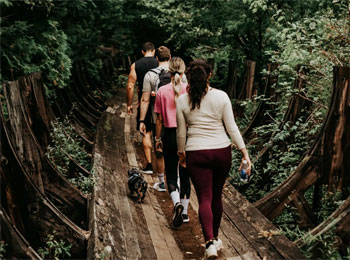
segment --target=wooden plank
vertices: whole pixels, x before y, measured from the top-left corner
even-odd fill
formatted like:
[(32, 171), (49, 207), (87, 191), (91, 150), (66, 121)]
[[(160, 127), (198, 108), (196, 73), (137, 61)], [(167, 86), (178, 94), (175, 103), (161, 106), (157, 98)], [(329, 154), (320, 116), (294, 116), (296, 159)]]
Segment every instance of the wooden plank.
[(242, 256), (249, 254), (250, 258), (248, 259), (260, 260), (261, 258), (257, 255), (256, 251), (250, 244), (247, 240), (234, 225), (233, 226), (226, 214), (223, 214), (223, 218), (222, 218), (220, 230), (222, 235), (220, 236), (223, 242), (223, 250), (222, 248), (224, 254), (227, 258), (239, 256), (241, 260), (247, 259)]
[[(126, 149), (125, 138), (123, 135), (118, 135), (116, 142), (117, 146), (118, 153), (120, 154), (121, 172), (122, 173), (120, 177), (124, 175), (123, 180), (125, 194), (124, 195), (124, 200), (128, 202), (129, 217), (132, 218), (133, 224), (126, 221), (127, 225), (133, 225), (134, 232), (129, 235), (131, 240), (133, 239), (137, 239), (138, 246), (141, 256), (137, 258), (138, 259), (156, 259), (156, 254), (153, 245), (152, 240), (150, 240), (150, 235), (144, 215), (140, 204), (133, 201), (128, 198), (127, 175), (127, 171), (129, 167), (128, 161), (125, 154)], [(131, 255), (128, 255), (128, 258), (132, 259), (136, 259), (136, 258)], [(129, 250), (133, 250), (131, 246)], [(125, 127), (125, 122), (122, 126)], [(120, 133), (124, 133), (121, 130)]]
[(227, 196), (223, 196), (223, 202), (225, 209), (225, 214), (241, 233), (249, 242), (251, 245), (258, 253), (262, 258), (266, 257), (266, 259), (280, 259), (283, 257), (279, 253), (266, 239), (257, 237), (258, 231), (250, 224), (250, 219), (246, 218), (236, 206), (231, 202)]
[[(153, 189), (149, 189), (148, 194), (148, 196), (156, 214), (158, 220), (158, 224), (160, 228), (160, 231), (165, 241), (169, 251), (172, 257), (172, 259), (183, 259), (183, 254), (179, 248), (172, 234), (171, 228), (168, 223), (164, 215), (155, 195), (155, 190)], [(152, 183), (153, 181), (152, 176), (146, 174), (145, 179), (148, 183)]]
[(286, 259), (305, 259), (305, 258), (298, 248), (290, 241), (286, 237), (279, 234), (279, 230), (265, 217), (250, 203), (236, 190), (229, 184), (224, 190), (224, 194), (227, 199), (227, 202), (231, 204), (236, 206), (240, 211), (242, 215), (243, 219), (249, 220), (249, 223), (253, 226), (257, 233), (260, 233), (264, 231), (268, 231), (269, 235), (268, 240), (279, 253), (282, 256)]
[[(220, 227), (219, 236), (222, 241), (223, 245), (222, 252), (224, 258), (227, 259), (233, 258), (242, 259), (239, 255), (242, 255), (249, 251), (254, 251), (249, 259), (257, 259), (255, 260), (261, 259), (257, 255), (255, 251), (249, 244), (247, 241), (232, 224), (225, 215), (224, 212)], [(193, 185), (191, 185), (191, 191), (190, 204), (197, 213), (199, 208), (198, 201), (195, 189)]]
[[(166, 226), (167, 222), (157, 201), (153, 192), (149, 189), (146, 197), (143, 203), (142, 202), (142, 207), (150, 234), (152, 239), (155, 251), (158, 259), (183, 259), (183, 255), (181, 251), (178, 247), (172, 235), (170, 230)], [(129, 165), (134, 166), (138, 165), (135, 154), (133, 145), (131, 141), (130, 134), (131, 129), (130, 126), (130, 115), (126, 115), (125, 120), (124, 135), (125, 133), (125, 142), (128, 156)], [(145, 176), (145, 180), (149, 183), (153, 182), (151, 176)]]

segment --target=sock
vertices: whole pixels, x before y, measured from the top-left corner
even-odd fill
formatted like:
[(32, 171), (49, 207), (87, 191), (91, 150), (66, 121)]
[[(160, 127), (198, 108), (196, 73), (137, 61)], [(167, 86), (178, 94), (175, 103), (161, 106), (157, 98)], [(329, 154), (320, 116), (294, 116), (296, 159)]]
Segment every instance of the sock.
[(164, 173), (159, 173), (158, 176), (159, 182), (162, 183), (164, 182)]
[(183, 213), (181, 214), (185, 214), (188, 215), (188, 209), (189, 199), (181, 199), (181, 202), (184, 207)]
[(210, 239), (207, 243), (206, 241), (206, 249), (208, 249), (210, 245), (214, 244), (213, 243), (212, 239), (211, 241)]
[(175, 207), (176, 203), (180, 202), (180, 196), (178, 191), (177, 190), (170, 193), (170, 195), (171, 198)]

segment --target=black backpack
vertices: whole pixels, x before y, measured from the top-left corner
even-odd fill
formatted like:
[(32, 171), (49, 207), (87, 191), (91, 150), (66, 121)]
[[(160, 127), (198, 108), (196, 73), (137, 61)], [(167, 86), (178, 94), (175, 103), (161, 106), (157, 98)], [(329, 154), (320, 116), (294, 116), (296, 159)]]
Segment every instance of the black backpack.
[(158, 79), (157, 79), (154, 91), (157, 92), (159, 88), (165, 85), (170, 83), (171, 81), (171, 77), (170, 73), (166, 70), (165, 69), (161, 69), (160, 72), (156, 72), (158, 71), (152, 69), (151, 71), (157, 74), (158, 75)]
[(156, 73), (158, 76), (158, 80), (157, 78), (155, 85), (155, 89), (152, 89), (151, 92), (151, 107), (152, 111), (154, 111), (154, 107), (156, 96), (156, 94), (159, 88), (171, 82), (171, 77), (170, 73), (166, 70), (165, 69), (161, 69), (159, 72), (153, 69), (149, 71), (153, 71), (151, 72)]

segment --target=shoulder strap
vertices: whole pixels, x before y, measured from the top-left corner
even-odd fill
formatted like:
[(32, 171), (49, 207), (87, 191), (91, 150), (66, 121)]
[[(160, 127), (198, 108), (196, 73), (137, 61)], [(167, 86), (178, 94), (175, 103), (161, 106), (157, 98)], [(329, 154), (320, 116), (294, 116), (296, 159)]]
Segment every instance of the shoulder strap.
[(161, 73), (161, 72), (162, 71), (158, 72), (154, 69), (150, 69), (152, 70), (148, 70), (158, 75)]

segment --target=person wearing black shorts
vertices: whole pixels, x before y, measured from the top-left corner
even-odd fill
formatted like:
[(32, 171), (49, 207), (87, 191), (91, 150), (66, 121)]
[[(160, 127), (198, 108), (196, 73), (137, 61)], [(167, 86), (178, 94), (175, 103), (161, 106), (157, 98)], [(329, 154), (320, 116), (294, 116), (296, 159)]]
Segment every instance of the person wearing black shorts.
[[(132, 102), (134, 93), (134, 88), (136, 81), (138, 84), (138, 97), (137, 120), (137, 129), (140, 124), (140, 104), (141, 98), (143, 91), (143, 84), (144, 78), (147, 72), (151, 69), (157, 67), (158, 63), (155, 57), (154, 58), (155, 52), (154, 46), (152, 42), (147, 42), (143, 44), (142, 53), (144, 57), (141, 58), (131, 65), (128, 79), (126, 95), (127, 97), (127, 112), (130, 116), (133, 112)], [(151, 117), (151, 110), (144, 119), (143, 117), (143, 121), (146, 125), (146, 134), (143, 135), (142, 142), (146, 160), (147, 164), (145, 168), (142, 171), (145, 173), (152, 174), (153, 172), (151, 161), (152, 142), (151, 137), (152, 130)]]

